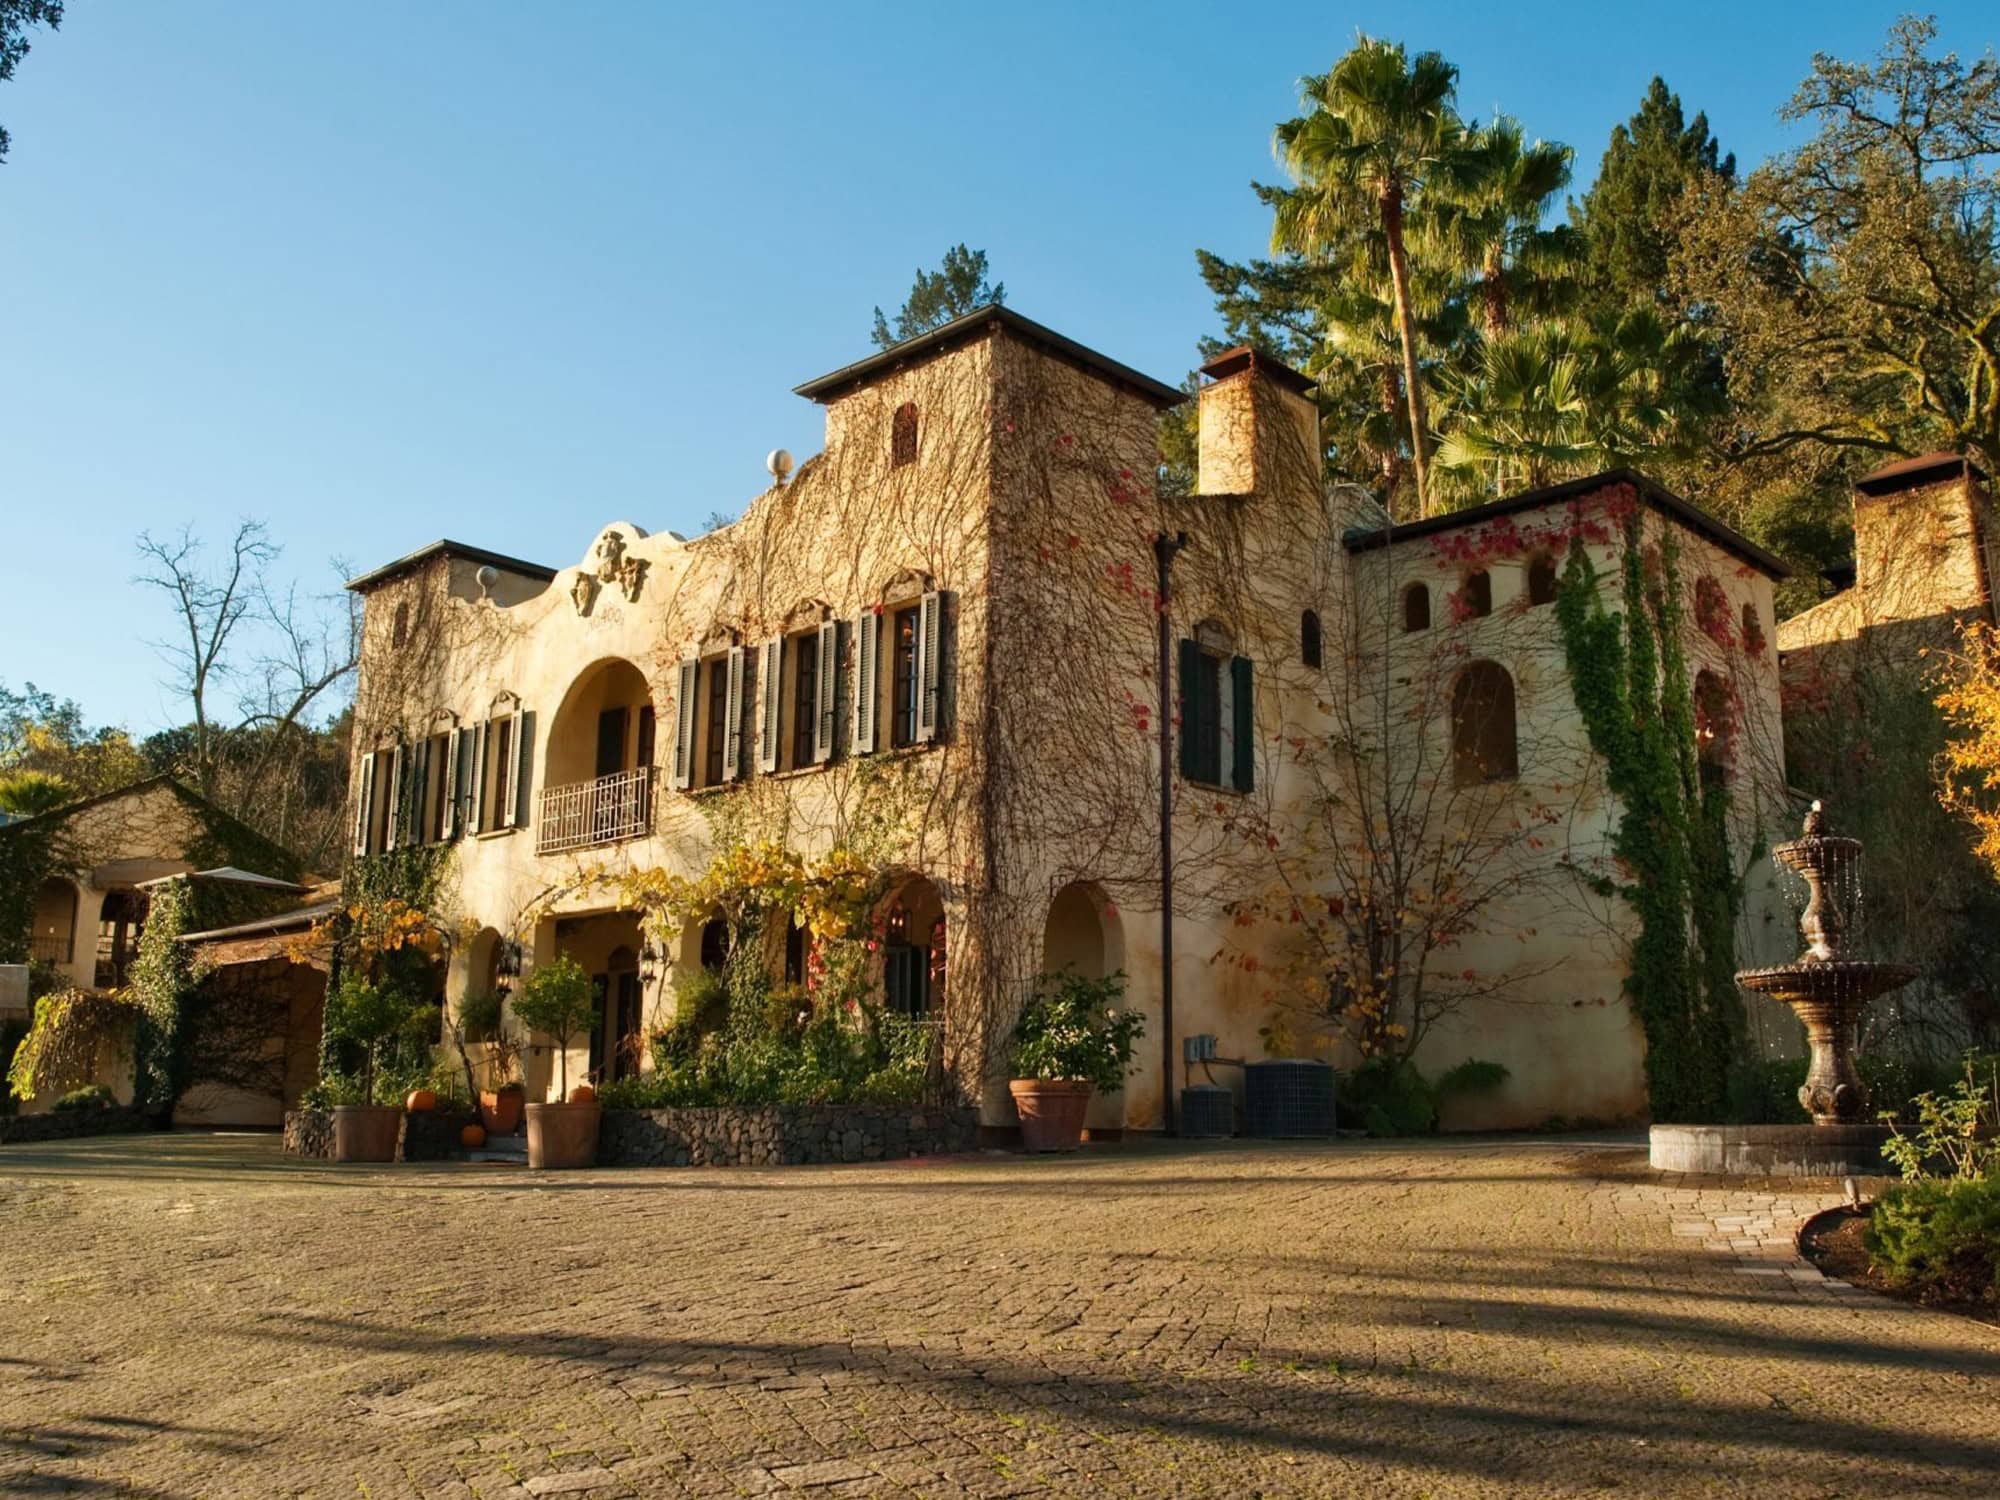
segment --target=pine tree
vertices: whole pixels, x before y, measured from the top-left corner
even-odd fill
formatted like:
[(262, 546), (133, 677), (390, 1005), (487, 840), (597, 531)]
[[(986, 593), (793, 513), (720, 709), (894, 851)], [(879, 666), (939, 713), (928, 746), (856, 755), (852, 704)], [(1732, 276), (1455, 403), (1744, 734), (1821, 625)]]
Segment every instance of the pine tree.
[(1005, 302), (1005, 284), (989, 284), (986, 251), (971, 251), (962, 243), (946, 250), (940, 270), (932, 271), (917, 270), (910, 295), (896, 316), (893, 330), (879, 305), (874, 310), (873, 341), (885, 350), (988, 305)]
[(1601, 306), (1620, 308), (1663, 298), (1674, 240), (1673, 216), (1683, 192), (1707, 173), (1733, 180), (1736, 158), (1722, 155), (1703, 112), (1686, 122), (1681, 99), (1656, 75), (1631, 120), (1614, 128), (1594, 185), (1570, 210), (1572, 221), (1587, 239), (1586, 275), (1593, 300)]

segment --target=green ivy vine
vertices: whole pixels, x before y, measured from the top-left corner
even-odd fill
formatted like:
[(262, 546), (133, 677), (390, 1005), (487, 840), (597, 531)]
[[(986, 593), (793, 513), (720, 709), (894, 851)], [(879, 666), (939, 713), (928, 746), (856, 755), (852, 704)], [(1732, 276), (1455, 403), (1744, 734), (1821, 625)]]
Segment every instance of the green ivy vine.
[(1622, 612), (1605, 608), (1595, 567), (1580, 542), (1571, 542), (1556, 608), (1575, 702), (1622, 810), (1612, 840), (1621, 875), (1592, 881), (1599, 894), (1623, 900), (1639, 919), (1624, 990), (1647, 1035), (1646, 1074), (1653, 1117), (1664, 1122), (1717, 1118), (1725, 1102), (1726, 1076), (1741, 1040), (1745, 1019), (1734, 979), (1734, 939), (1743, 888), (1731, 861), (1728, 834), (1729, 791), (1723, 782), (1703, 780), (1696, 752), (1694, 705), (1685, 651), (1677, 537), (1668, 526), (1649, 568), (1642, 510), (1636, 507), (1622, 521)]
[(133, 1047), (134, 1105), (155, 1116), (168, 1116), (190, 1081), (184, 1009), (207, 972), (181, 938), (188, 932), (204, 929), (193, 884), (183, 876), (152, 888), (138, 954), (128, 975), (127, 995), (139, 1007)]

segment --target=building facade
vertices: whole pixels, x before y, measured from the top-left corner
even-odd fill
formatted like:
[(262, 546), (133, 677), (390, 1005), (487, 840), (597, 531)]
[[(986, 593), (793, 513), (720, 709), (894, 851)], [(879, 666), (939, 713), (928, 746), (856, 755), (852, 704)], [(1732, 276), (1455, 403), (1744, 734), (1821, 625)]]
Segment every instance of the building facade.
[[(691, 540), (616, 521), (562, 569), (442, 541), (354, 581), (366, 601), (352, 794), (357, 859), (439, 850), (440, 898), (457, 926), (446, 996), (500, 986), (566, 952), (599, 979), (602, 1015), (567, 1067), (606, 1078), (646, 1064), (637, 1040), (672, 1014), (675, 973), (715, 961), (713, 924), (697, 918), (658, 942), (619, 893), (647, 870), (697, 876), (728, 843), (767, 838), (809, 854), (862, 846), (892, 876), (879, 918), (880, 1003), (939, 1021), (951, 1074), (993, 1127), (1008, 1126), (1006, 1035), (1040, 972), (1121, 973), (1149, 1028), (1128, 1087), (1093, 1104), (1094, 1129), (1159, 1129), (1181, 1083), (1176, 1037), (1206, 1032), (1226, 1059), (1308, 1051), (1349, 1063), (1361, 994), (1346, 888), (1374, 902), (1399, 849), (1440, 851), (1431, 879), (1398, 875), (1438, 936), (1417, 1060), (1428, 1072), (1471, 1056), (1505, 1064), (1505, 1084), (1454, 1106), (1446, 1125), (1474, 1129), (1643, 1115), (1644, 1038), (1620, 991), (1630, 919), (1605, 891), (1614, 806), (1571, 694), (1552, 600), (1573, 541), (1615, 604), (1628, 519), (1675, 579), (1706, 775), (1729, 778), (1737, 848), (1788, 822), (1771, 632), (1775, 559), (1637, 474), (1612, 473), (1418, 525), (1392, 526), (1365, 492), (1321, 483), (1316, 410), (1303, 377), (1243, 349), (1203, 371), (1198, 494), (1160, 494), (1156, 421), (1185, 395), (998, 307), (797, 388), (826, 409), (825, 449), (757, 494), (738, 521)], [(1786, 926), (1753, 872), (1742, 927), (1751, 953)], [(808, 935), (773, 935), (770, 963), (796, 975)], [(528, 1066), (531, 1099), (551, 1088), (546, 1048)], [(1162, 759), (1173, 851), (1162, 871)]]

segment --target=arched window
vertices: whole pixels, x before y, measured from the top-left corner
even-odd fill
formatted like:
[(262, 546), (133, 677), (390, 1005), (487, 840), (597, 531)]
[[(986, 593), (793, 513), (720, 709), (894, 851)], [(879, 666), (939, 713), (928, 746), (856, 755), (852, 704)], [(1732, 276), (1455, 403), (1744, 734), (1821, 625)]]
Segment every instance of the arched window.
[(915, 403), (905, 403), (896, 409), (892, 423), (892, 467), (901, 467), (915, 462), (918, 448), (918, 413)]
[(399, 649), (406, 643), (408, 631), (408, 602), (398, 602), (395, 608), (392, 621), (392, 646)]
[(1555, 603), (1557, 588), (1557, 571), (1555, 562), (1551, 554), (1541, 553), (1530, 559), (1527, 569), (1527, 589), (1528, 601), (1531, 607)]
[(1320, 619), (1317, 612), (1309, 609), (1302, 612), (1300, 632), (1302, 661), (1305, 665), (1312, 668), (1320, 668), (1323, 661), (1322, 633)]
[(1431, 624), (1431, 611), (1430, 592), (1427, 585), (1420, 581), (1407, 586), (1403, 594), (1403, 625), (1405, 633), (1414, 633), (1429, 629)]
[(720, 975), (727, 965), (728, 951), (728, 925), (724, 919), (718, 917), (708, 921), (701, 929), (699, 941), (699, 961), (702, 968), (712, 974)]
[(1704, 784), (1719, 785), (1726, 781), (1732, 761), (1735, 726), (1734, 706), (1729, 683), (1713, 670), (1703, 669), (1697, 673), (1693, 689), (1693, 702), (1696, 746), (1701, 778)]
[(1466, 618), (1488, 617), (1492, 611), (1492, 591), (1490, 575), (1483, 569), (1467, 574), (1461, 586), (1462, 609)]
[(1515, 688), (1507, 670), (1490, 661), (1474, 661), (1465, 667), (1453, 689), (1451, 723), (1454, 782), (1463, 786), (1518, 779)]

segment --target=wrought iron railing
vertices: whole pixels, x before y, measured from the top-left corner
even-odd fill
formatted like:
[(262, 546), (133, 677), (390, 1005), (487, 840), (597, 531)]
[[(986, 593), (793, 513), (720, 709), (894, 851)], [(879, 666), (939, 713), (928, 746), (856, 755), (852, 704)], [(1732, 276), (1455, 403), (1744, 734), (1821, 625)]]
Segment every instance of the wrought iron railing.
[(41, 964), (68, 965), (72, 960), (74, 938), (42, 935), (31, 938), (30, 962)]
[(643, 767), (582, 782), (543, 789), (537, 831), (537, 853), (548, 854), (646, 836), (651, 827), (655, 768)]

